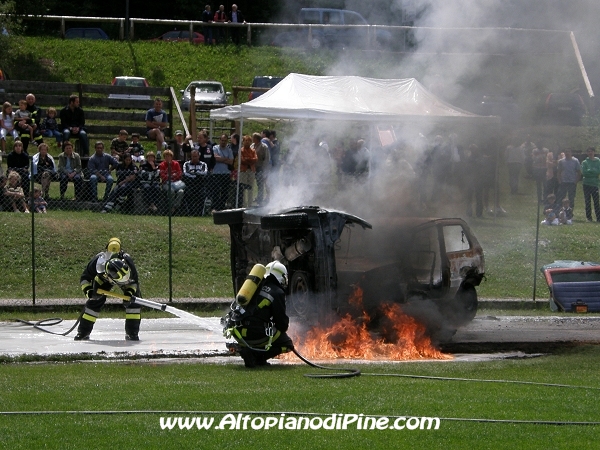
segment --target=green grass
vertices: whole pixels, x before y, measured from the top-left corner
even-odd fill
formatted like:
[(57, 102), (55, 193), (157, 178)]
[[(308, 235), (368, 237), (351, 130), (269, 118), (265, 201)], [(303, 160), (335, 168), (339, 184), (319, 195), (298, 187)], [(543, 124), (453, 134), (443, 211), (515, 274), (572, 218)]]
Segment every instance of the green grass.
[[(248, 372), (242, 365), (193, 363), (167, 364), (154, 361), (147, 363), (104, 363), (94, 362), (39, 364), (0, 364), (0, 390), (3, 394), (1, 411), (172, 411), (168, 413), (26, 415), (3, 415), (0, 424), (0, 446), (7, 448), (124, 448), (132, 445), (147, 448), (230, 448), (234, 446), (293, 448), (463, 448), (467, 445), (472, 448), (594, 448), (599, 437), (600, 427), (594, 426), (491, 423), (443, 420), (438, 431), (345, 430), (329, 431), (183, 430), (161, 431), (159, 425), (160, 416), (202, 416), (187, 411), (266, 411), (278, 417), (280, 412), (316, 413), (324, 415), (347, 413), (393, 416), (423, 416), (447, 418), (574, 422), (597, 421), (597, 391), (543, 386), (365, 376), (343, 380), (315, 380), (301, 376), (316, 371), (306, 366), (277, 366)], [(588, 346), (538, 358), (484, 362), (445, 362), (372, 365), (361, 366), (362, 373), (397, 373), (478, 379), (501, 379), (597, 387), (597, 364), (600, 347)]]

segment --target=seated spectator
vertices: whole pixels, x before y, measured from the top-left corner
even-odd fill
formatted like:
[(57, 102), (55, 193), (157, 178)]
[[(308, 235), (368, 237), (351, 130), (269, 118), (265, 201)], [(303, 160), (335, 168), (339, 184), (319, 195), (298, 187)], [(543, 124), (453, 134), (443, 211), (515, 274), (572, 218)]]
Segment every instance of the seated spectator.
[(7, 177), (3, 175), (0, 175), (0, 211), (9, 211), (12, 207), (10, 200), (5, 196), (5, 190), (7, 183)]
[(6, 152), (6, 136), (12, 136), (13, 140), (17, 140), (19, 136), (17, 129), (15, 128), (14, 117), (14, 113), (12, 110), (12, 106), (10, 102), (4, 102), (2, 109), (2, 115), (0, 119), (0, 132), (1, 148), (2, 152)]
[(30, 190), (29, 155), (24, 150), (23, 144), (19, 139), (13, 142), (13, 151), (7, 155), (7, 175), (13, 171), (18, 173), (21, 178), (20, 183), (26, 198), (29, 197)]
[(157, 204), (160, 197), (160, 180), (159, 167), (156, 163), (156, 155), (152, 152), (148, 152), (144, 163), (140, 167), (140, 171), (139, 178), (140, 176), (145, 201), (148, 206), (148, 210), (152, 213), (156, 213), (158, 210)]
[(544, 211), (545, 217), (545, 218), (541, 223), (541, 224), (546, 225), (559, 225), (559, 220), (556, 216), (556, 214), (554, 210), (550, 208), (549, 208)]
[(106, 188), (102, 202), (107, 202), (114, 181), (110, 172), (117, 167), (119, 163), (116, 159), (109, 155), (104, 154), (104, 145), (102, 141), (97, 141), (95, 145), (95, 154), (91, 156), (88, 162), (88, 168), (90, 175), (90, 182), (92, 201), (99, 201), (97, 197), (98, 194), (97, 189), (98, 182), (102, 182), (106, 183)]
[(57, 112), (55, 108), (51, 107), (47, 109), (46, 117), (42, 121), (40, 125), (40, 130), (43, 137), (51, 138), (53, 137), (56, 139), (57, 147), (61, 149), (62, 143), (62, 134), (59, 130), (59, 125), (56, 119)]
[(121, 162), (123, 157), (125, 153), (130, 153), (132, 149), (127, 141), (128, 135), (127, 131), (123, 129), (119, 131), (118, 137), (112, 139), (110, 147), (111, 154), (117, 161)]
[(566, 197), (562, 202), (562, 207), (559, 212), (558, 217), (560, 224), (568, 225), (572, 225), (573, 213), (573, 209), (570, 205), (570, 201)]
[(166, 112), (162, 108), (162, 100), (157, 97), (154, 101), (154, 107), (147, 111), (146, 116), (147, 137), (151, 140), (156, 141), (157, 153), (157, 159), (160, 159), (161, 152), (163, 148), (167, 148), (164, 135), (165, 131), (168, 126), (168, 117)]
[(4, 189), (4, 195), (7, 200), (11, 206), (14, 212), (21, 212), (28, 213), (30, 212), (27, 206), (26, 197), (23, 190), (21, 186), (21, 179), (20, 175), (15, 170), (9, 173), (7, 178), (8, 182), (7, 186)]
[(139, 165), (143, 164), (145, 160), (144, 155), (144, 149), (142, 145), (139, 141), (140, 137), (140, 133), (132, 133), (132, 141), (129, 146), (131, 150), (132, 158), (133, 162)]
[(59, 161), (58, 166), (58, 171), (60, 179), (60, 199), (63, 200), (69, 183), (71, 181), (74, 185), (74, 196), (73, 200), (81, 199), (81, 191), (83, 186), (82, 177), (82, 167), (80, 155), (73, 151), (73, 144), (69, 141), (65, 141), (63, 144), (63, 152), (58, 157)]
[(48, 206), (46, 201), (42, 195), (42, 191), (39, 187), (35, 187), (34, 190), (34, 196), (33, 200), (34, 204), (34, 211), (37, 213), (47, 213), (47, 206)]
[(71, 136), (80, 138), (81, 156), (89, 156), (89, 143), (86, 131), (85, 130), (85, 117), (83, 109), (79, 106), (81, 101), (77, 95), (71, 95), (67, 106), (61, 110), (60, 115), (61, 125), (64, 140), (70, 140)]
[(191, 159), (183, 164), (183, 179), (186, 187), (185, 190), (186, 206), (189, 215), (199, 216), (204, 214), (204, 207), (206, 199), (206, 191), (205, 183), (208, 172), (208, 168), (206, 163), (200, 160), (200, 152), (195, 149), (191, 151)]
[(559, 208), (559, 204), (557, 204), (556, 200), (556, 196), (553, 194), (548, 194), (545, 200), (544, 205), (544, 211), (548, 210), (546, 209), (552, 209), (557, 215)]
[(45, 198), (49, 198), (49, 192), (51, 181), (57, 179), (57, 172), (55, 163), (53, 157), (48, 154), (48, 145), (43, 142), (38, 147), (38, 152), (33, 157), (33, 174), (35, 182), (41, 184), (43, 191), (43, 195)]
[(110, 212), (116, 206), (122, 203), (131, 193), (137, 185), (136, 180), (138, 171), (138, 167), (133, 163), (131, 155), (126, 152), (122, 157), (122, 161), (118, 166), (116, 170), (117, 176), (117, 182), (116, 186), (109, 195), (108, 200), (104, 206), (102, 213)]
[(164, 161), (160, 163), (159, 168), (160, 177), (163, 184), (163, 189), (167, 192), (169, 205), (171, 205), (171, 214), (174, 214), (179, 207), (181, 205), (185, 190), (185, 184), (182, 180), (182, 170), (178, 162), (173, 160), (173, 154), (171, 150), (165, 150), (164, 155)]
[(29, 111), (32, 122), (33, 134), (32, 138), (36, 146), (43, 142), (43, 137), (40, 129), (41, 119), (42, 113), (40, 108), (36, 104), (36, 99), (34, 93), (30, 93), (26, 95), (27, 111)]
[(27, 151), (28, 145), (33, 136), (33, 121), (31, 117), (31, 113), (27, 109), (27, 104), (26, 100), (19, 100), (19, 108), (14, 114), (14, 119), (15, 127), (18, 131), (22, 142), (24, 151)]

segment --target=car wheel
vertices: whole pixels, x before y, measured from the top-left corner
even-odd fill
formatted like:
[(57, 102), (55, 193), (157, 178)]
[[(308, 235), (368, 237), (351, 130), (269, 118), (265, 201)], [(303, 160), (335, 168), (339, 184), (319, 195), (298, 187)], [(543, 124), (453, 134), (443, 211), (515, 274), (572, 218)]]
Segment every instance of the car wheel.
[(238, 208), (240, 209), (235, 209), (219, 211), (215, 211), (213, 214), (213, 223), (217, 225), (225, 225), (242, 223), (244, 218), (244, 214), (245, 208)]
[(309, 320), (311, 316), (315, 313), (314, 308), (314, 300), (311, 298), (310, 281), (309, 275), (305, 272), (301, 271), (297, 271), (293, 273), (290, 282), (290, 295), (288, 299), (288, 312), (290, 315), (299, 317), (305, 320)]
[(452, 303), (452, 307), (456, 309), (453, 311), (454, 321), (458, 326), (467, 324), (473, 320), (477, 312), (478, 306), (478, 298), (476, 290), (474, 286), (470, 284), (466, 284), (461, 286), (457, 292)]
[(305, 213), (296, 213), (292, 214), (267, 215), (261, 218), (261, 227), (266, 230), (298, 229), (303, 229), (309, 227), (308, 215)]

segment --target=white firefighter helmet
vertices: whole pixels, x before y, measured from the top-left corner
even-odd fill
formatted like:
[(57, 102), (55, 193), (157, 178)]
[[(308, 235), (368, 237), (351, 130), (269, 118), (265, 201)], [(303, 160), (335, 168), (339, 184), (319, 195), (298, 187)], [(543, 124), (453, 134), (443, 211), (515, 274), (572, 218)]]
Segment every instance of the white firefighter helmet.
[(288, 284), (288, 274), (287, 269), (285, 265), (278, 261), (274, 261), (266, 265), (267, 271), (265, 277), (269, 275), (273, 275), (278, 281), (285, 290)]

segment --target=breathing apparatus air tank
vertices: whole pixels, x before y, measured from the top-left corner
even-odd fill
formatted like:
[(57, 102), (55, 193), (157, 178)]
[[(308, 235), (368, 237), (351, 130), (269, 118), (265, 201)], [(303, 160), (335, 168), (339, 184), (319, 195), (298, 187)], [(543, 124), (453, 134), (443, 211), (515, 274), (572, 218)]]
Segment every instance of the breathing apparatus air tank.
[(251, 271), (247, 276), (242, 286), (236, 296), (236, 301), (239, 305), (244, 306), (248, 304), (252, 298), (264, 276), (266, 272), (266, 267), (261, 264), (255, 264)]

